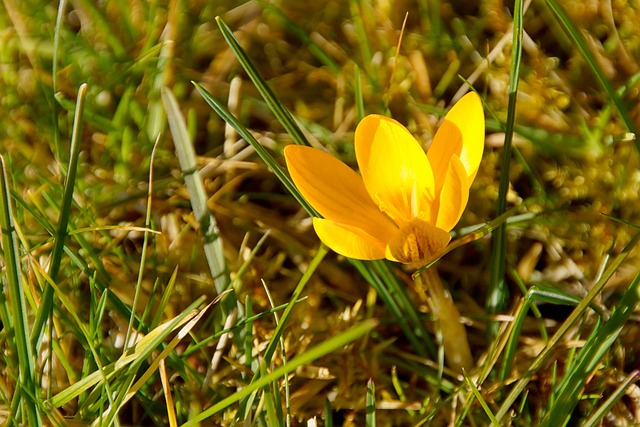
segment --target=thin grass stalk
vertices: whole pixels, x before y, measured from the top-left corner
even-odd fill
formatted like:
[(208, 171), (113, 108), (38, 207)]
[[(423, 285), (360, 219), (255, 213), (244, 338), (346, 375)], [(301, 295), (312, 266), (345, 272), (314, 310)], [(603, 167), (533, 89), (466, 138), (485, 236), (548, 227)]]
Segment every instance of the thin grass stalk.
[[(85, 100), (88, 87), (86, 83), (79, 87), (72, 131), (69, 162), (65, 179), (63, 196), (55, 238), (48, 274), (52, 281), (56, 283), (63, 254), (65, 250), (65, 240), (67, 236), (67, 231), (74, 191), (80, 151), (82, 126)], [(41, 337), (42, 331), (47, 320), (53, 314), (53, 288), (46, 283), (31, 334), (31, 341), (33, 346)]]
[(607, 282), (613, 275), (621, 264), (628, 256), (640, 240), (640, 233), (637, 233), (625, 247), (621, 253), (616, 257), (605, 271), (602, 276), (591, 289), (556, 332), (550, 339), (544, 348), (531, 364), (528, 369), (521, 374), (520, 378), (513, 387), (501, 405), (500, 409), (496, 416), (500, 423), (511, 409), (511, 407), (520, 394), (522, 393), (534, 374), (543, 367), (562, 338), (584, 313), (591, 304), (596, 296), (599, 295)]
[(333, 427), (333, 415), (332, 417), (333, 412), (330, 401), (327, 397), (325, 400), (324, 411), (324, 422), (325, 427)]
[(305, 137), (300, 128), (294, 120), (291, 114), (286, 108), (277, 98), (258, 70), (254, 65), (234, 35), (232, 31), (220, 17), (216, 17), (216, 20), (223, 36), (231, 49), (242, 66), (247, 73), (273, 113), (280, 122), (296, 144), (303, 145), (309, 145)]
[(207, 206), (207, 196), (198, 172), (194, 150), (181, 112), (176, 99), (170, 89), (164, 88), (162, 92), (162, 97), (174, 142), (175, 148), (189, 194), (193, 211), (202, 231), (204, 250), (211, 274), (215, 282), (215, 288), (218, 295), (224, 292), (228, 287), (230, 283), (229, 273), (224, 256), (222, 243), (216, 221)]
[(358, 122), (362, 120), (365, 116), (364, 101), (362, 87), (362, 82), (361, 71), (360, 67), (356, 66), (355, 70), (354, 83), (354, 96), (357, 114)]
[[(523, 0), (516, 0), (514, 8), (513, 36), (511, 66), (510, 72), (506, 129), (501, 164), (496, 216), (502, 215), (506, 210), (506, 202), (509, 185), (509, 175), (515, 120), (515, 115), (520, 68), (522, 56), (523, 22)], [(489, 288), (485, 305), (489, 318), (503, 309), (507, 296), (507, 290), (505, 280), (506, 248), (506, 225), (501, 225), (493, 232), (493, 249), (491, 254)], [(493, 339), (498, 329), (498, 324), (490, 320), (487, 325), (487, 332), (489, 340)]]
[(17, 421), (21, 418), (17, 409), (20, 405), (25, 418), (21, 423), (33, 426), (40, 426), (42, 422), (38, 408), (37, 399), (40, 394), (35, 379), (35, 371), (36, 363), (30, 341), (28, 331), (27, 308), (19, 258), (18, 243), (16, 238), (10, 196), (8, 175), (3, 155), (0, 155), (0, 224), (2, 231), (2, 245), (5, 276), (3, 281), (5, 297), (9, 302), (9, 313), (3, 313), (8, 323), (4, 324), (5, 328), (10, 327), (6, 338), (17, 355), (17, 361), (11, 357), (8, 359), (16, 365), (12, 367), (16, 370), (18, 375), (15, 395), (12, 404), (12, 413), (7, 425), (12, 425), (12, 421)]
[(362, 67), (365, 71), (365, 75), (373, 87), (375, 92), (379, 94), (381, 87), (379, 80), (379, 76), (377, 72), (371, 72), (371, 68), (373, 65), (373, 48), (368, 36), (369, 33), (366, 28), (364, 22), (365, 11), (362, 9), (369, 4), (359, 0), (349, 0), (349, 6), (352, 19), (361, 54)]
[(194, 82), (192, 82), (207, 103), (224, 121), (234, 128), (239, 135), (256, 150), (257, 153), (272, 171), (280, 181), (301, 206), (312, 216), (318, 216), (318, 214), (304, 198), (288, 175), (280, 165), (266, 149), (260, 144), (246, 127), (242, 125), (236, 117), (231, 114), (225, 106), (212, 97), (208, 91), (198, 84)]
[[(371, 262), (375, 271), (392, 298), (396, 301), (401, 311), (403, 319), (407, 319), (413, 330), (416, 337), (422, 344), (420, 349), (426, 349), (426, 354), (434, 355), (436, 352), (436, 347), (432, 339), (432, 335), (428, 332), (424, 325), (423, 318), (416, 308), (414, 303), (407, 293), (407, 289), (404, 283), (399, 280), (394, 273), (391, 263), (385, 259)], [(396, 315), (396, 321), (400, 319)]]
[(471, 378), (467, 375), (464, 375), (464, 379), (472, 394), (475, 399), (479, 402), (485, 413), (491, 422), (491, 427), (495, 426), (496, 427), (500, 425), (496, 419), (489, 405), (483, 397)]
[(153, 196), (153, 180), (154, 176), (153, 172), (153, 168), (157, 146), (161, 138), (158, 136), (152, 150), (150, 158), (149, 183), (148, 186), (147, 205), (145, 217), (145, 229), (143, 233), (143, 243), (141, 253), (140, 265), (131, 309), (131, 314), (128, 325), (125, 340), (123, 347), (123, 353), (130, 347), (130, 341), (131, 335), (134, 325), (134, 321), (136, 317), (136, 312), (138, 301), (142, 287), (142, 282), (146, 260), (149, 237), (149, 231), (151, 228), (151, 211)]
[[(58, 92), (58, 68), (59, 56), (60, 36), (66, 15), (66, 10), (67, 0), (60, 0), (56, 17), (56, 21), (54, 29), (52, 67), (51, 75), (52, 81), (52, 87), (54, 94)], [(60, 138), (58, 126), (58, 105), (56, 102), (52, 102), (52, 106), (51, 113), (52, 113), (53, 141), (54, 151), (57, 159), (61, 159), (61, 155)]]
[[(291, 413), (290, 390), (289, 377), (284, 375), (283, 379), (284, 386), (285, 398), (286, 420), (287, 427), (290, 427), (291, 423)], [(282, 334), (279, 339), (282, 365), (287, 365), (287, 356), (285, 342)], [(268, 287), (264, 281), (262, 280), (265, 293), (273, 310), (275, 306), (274, 300)], [(282, 412), (282, 405), (276, 405), (278, 417), (281, 422), (283, 417)], [(277, 311), (272, 314), (277, 328), (280, 322), (280, 321)], [(280, 395), (274, 389), (274, 397)]]

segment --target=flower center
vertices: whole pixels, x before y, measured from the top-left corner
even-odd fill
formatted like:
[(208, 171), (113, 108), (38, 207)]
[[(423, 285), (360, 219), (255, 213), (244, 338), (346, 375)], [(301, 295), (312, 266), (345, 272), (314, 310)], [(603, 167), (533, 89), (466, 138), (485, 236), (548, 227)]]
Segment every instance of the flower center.
[(388, 243), (388, 247), (392, 256), (400, 262), (408, 264), (418, 263), (426, 260), (430, 258), (447, 245), (451, 238), (447, 232), (429, 223), (418, 218), (416, 218), (403, 225)]

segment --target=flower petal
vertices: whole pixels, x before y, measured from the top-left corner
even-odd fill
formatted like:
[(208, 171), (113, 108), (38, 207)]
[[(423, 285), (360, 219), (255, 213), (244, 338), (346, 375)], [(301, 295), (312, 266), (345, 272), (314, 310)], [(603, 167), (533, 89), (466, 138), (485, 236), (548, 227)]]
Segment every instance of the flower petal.
[(335, 222), (327, 219), (313, 218), (313, 224), (316, 232), (321, 241), (337, 253), (347, 257), (364, 260), (373, 260), (385, 258), (385, 251), (386, 243), (376, 239), (359, 228)]
[(284, 149), (285, 158), (289, 172), (296, 186), (305, 198), (322, 216), (335, 222), (360, 228), (365, 232), (386, 242), (395, 232), (396, 228), (392, 221), (376, 206), (367, 192), (361, 176), (340, 161), (329, 154), (315, 148), (293, 145), (289, 145)]
[(484, 138), (485, 134), (483, 109), (481, 101), (477, 94), (471, 92), (464, 96), (451, 108), (437, 132), (427, 153), (430, 162), (432, 166), (435, 182), (436, 194), (441, 190), (450, 160), (454, 154), (458, 156), (463, 165), (470, 182), (474, 179), (478, 169), (484, 148)]
[(355, 135), (355, 145), (357, 161), (367, 190), (375, 203), (400, 226), (415, 217), (430, 218), (431, 205), (434, 199), (434, 182), (432, 170), (426, 155), (421, 146), (405, 127), (393, 119), (378, 115), (369, 115), (358, 124)]
[(454, 228), (461, 216), (468, 202), (470, 182), (463, 164), (457, 156), (453, 155), (450, 160), (449, 165), (444, 180), (440, 196), (436, 226), (444, 230), (449, 231)]
[(393, 261), (397, 261), (408, 264), (417, 264), (430, 258), (447, 245), (451, 238), (448, 232), (420, 219), (416, 218), (403, 226), (389, 242), (386, 251), (386, 257)]

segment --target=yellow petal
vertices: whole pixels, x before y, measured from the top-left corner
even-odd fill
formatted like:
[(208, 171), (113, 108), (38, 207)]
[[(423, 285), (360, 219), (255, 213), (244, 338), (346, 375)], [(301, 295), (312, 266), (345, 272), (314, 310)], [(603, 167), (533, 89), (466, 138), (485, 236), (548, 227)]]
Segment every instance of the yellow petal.
[(436, 226), (444, 230), (449, 231), (454, 228), (461, 216), (468, 202), (470, 182), (463, 165), (456, 155), (452, 155), (445, 177), (440, 196)]
[(483, 107), (480, 99), (477, 94), (471, 92), (464, 96), (451, 108), (437, 132), (427, 153), (430, 162), (432, 166), (435, 180), (436, 195), (442, 187), (451, 157), (455, 154), (460, 160), (471, 183), (474, 179), (478, 169), (484, 148), (484, 139), (485, 135)]
[(415, 217), (430, 217), (431, 205), (434, 199), (434, 182), (432, 170), (426, 155), (419, 144), (406, 128), (393, 119), (378, 115), (371, 115), (364, 118), (357, 127), (355, 135), (355, 145), (357, 161), (367, 190), (376, 204), (399, 225), (409, 221)]
[(408, 264), (415, 264), (427, 260), (433, 256), (447, 245), (451, 237), (446, 231), (436, 227), (428, 222), (416, 218), (400, 228), (396, 234), (389, 242), (386, 251), (386, 257), (393, 261), (397, 261)]
[(321, 241), (337, 253), (347, 257), (364, 260), (373, 260), (385, 258), (385, 251), (386, 243), (379, 240), (366, 233), (362, 229), (338, 223), (327, 219), (313, 218), (313, 224), (316, 232)]
[(315, 148), (293, 145), (285, 147), (284, 153), (289, 172), (296, 186), (305, 198), (321, 215), (330, 220), (347, 225), (360, 228), (366, 233), (377, 237), (383, 241), (387, 241), (396, 229), (392, 221), (374, 204), (366, 190), (361, 176), (340, 161), (329, 154)]

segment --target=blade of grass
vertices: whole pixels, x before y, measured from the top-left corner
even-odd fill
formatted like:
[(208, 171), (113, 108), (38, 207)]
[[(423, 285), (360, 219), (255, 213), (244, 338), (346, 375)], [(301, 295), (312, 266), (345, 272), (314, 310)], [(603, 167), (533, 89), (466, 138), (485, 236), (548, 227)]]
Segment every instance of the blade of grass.
[[(182, 427), (193, 427), (202, 421), (221, 411), (244, 398), (284, 376), (294, 371), (299, 367), (310, 363), (347, 345), (373, 330), (379, 323), (374, 319), (368, 319), (353, 327), (339, 334), (335, 335), (301, 354), (289, 361), (287, 365), (279, 367), (243, 388), (239, 391), (221, 400), (183, 424)], [(275, 338), (271, 342), (278, 342)]]
[(198, 172), (194, 149), (188, 134), (186, 125), (176, 99), (170, 89), (164, 88), (162, 92), (162, 98), (178, 158), (190, 197), (193, 211), (202, 231), (205, 255), (213, 278), (215, 282), (215, 287), (218, 295), (227, 289), (230, 283), (229, 273), (224, 256), (222, 243), (216, 221), (207, 206), (207, 196)]
[(280, 165), (266, 149), (255, 138), (248, 129), (241, 124), (229, 111), (226, 107), (216, 100), (206, 89), (194, 82), (193, 84), (200, 93), (209, 106), (242, 137), (246, 141), (254, 148), (260, 157), (269, 167), (284, 186), (309, 215), (318, 216), (318, 214), (304, 198), (289, 176)]
[(365, 75), (369, 80), (373, 86), (375, 92), (380, 92), (381, 88), (379, 80), (379, 76), (378, 72), (371, 72), (371, 68), (373, 65), (373, 48), (368, 37), (369, 33), (366, 28), (363, 18), (367, 12), (363, 9), (370, 4), (359, 0), (349, 0), (349, 7), (357, 39), (359, 41), (358, 46), (361, 52), (361, 62), (365, 71)]
[(375, 385), (373, 379), (370, 378), (367, 383), (367, 388), (365, 402), (365, 427), (376, 427), (376, 418), (375, 395)]
[[(511, 66), (510, 70), (508, 99), (507, 118), (500, 173), (499, 189), (497, 205), (496, 216), (502, 215), (506, 210), (506, 202), (509, 185), (509, 175), (515, 119), (515, 115), (520, 68), (522, 56), (523, 22), (523, 0), (516, 0), (514, 7), (513, 36)], [(505, 281), (506, 251), (506, 225), (502, 224), (493, 232), (493, 249), (491, 254), (489, 286), (485, 306), (488, 318), (502, 310), (504, 307), (508, 292)], [(498, 324), (489, 320), (487, 326), (488, 339), (492, 340), (498, 329)]]
[[(75, 186), (77, 169), (79, 159), (83, 116), (85, 102), (87, 90), (87, 85), (83, 84), (79, 87), (78, 94), (71, 138), (70, 157), (64, 184), (64, 191), (55, 238), (48, 274), (54, 282), (56, 281), (65, 247), (65, 242)], [(35, 319), (31, 334), (31, 341), (33, 345), (39, 340), (46, 321), (53, 314), (53, 289), (49, 286), (45, 285), (39, 309)]]
[(159, 369), (161, 380), (162, 387), (165, 398), (165, 404), (167, 411), (167, 415), (169, 427), (176, 427), (178, 426), (175, 407), (173, 400), (170, 381), (168, 376), (166, 370), (164, 359), (161, 359), (159, 365)]
[[(25, 297), (25, 291), (22, 279), (19, 253), (15, 233), (8, 181), (8, 175), (3, 155), (0, 155), (0, 224), (2, 231), (2, 245), (5, 274), (4, 285), (8, 285), (8, 289), (4, 289), (5, 297), (9, 302), (9, 313), (2, 313), (8, 323), (3, 323), (7, 327), (11, 328), (7, 338), (17, 355), (17, 364), (13, 368), (17, 370), (18, 376), (16, 395), (13, 401), (15, 405), (21, 404), (21, 411), (26, 417), (21, 423), (36, 426), (41, 425), (41, 419), (36, 400), (40, 394), (37, 387), (34, 369), (36, 364), (28, 332), (27, 309)], [(15, 407), (12, 403), (12, 418), (21, 419)]]
[(306, 138), (288, 110), (277, 98), (274, 93), (261, 75), (235, 37), (232, 31), (220, 17), (216, 17), (216, 21), (221, 31), (224, 38), (235, 55), (275, 116), (280, 122), (296, 144), (303, 145), (309, 145)]
[[(282, 380), (284, 384), (285, 400), (284, 408), (286, 409), (286, 425), (290, 427), (291, 423), (291, 411), (289, 376), (284, 376)], [(286, 347), (284, 338), (281, 335), (279, 340), (281, 351), (281, 358), (283, 366), (287, 364)], [(271, 293), (266, 283), (262, 280), (265, 292), (272, 309), (276, 306)], [(278, 421), (279, 419), (279, 425), (284, 425), (283, 421), (284, 416), (282, 413), (282, 406), (281, 402), (277, 402), (281, 404), (275, 405)], [(277, 311), (272, 314), (277, 328), (280, 322), (280, 321)], [(273, 394), (276, 400), (279, 396), (279, 393), (274, 390)], [(275, 425), (273, 422), (269, 425)], [(266, 402), (270, 402), (268, 398)]]
[(589, 337), (580, 351), (574, 363), (565, 374), (556, 389), (556, 399), (541, 422), (541, 427), (546, 427), (558, 425), (558, 421), (569, 418), (582, 395), (581, 391), (593, 372), (609, 350), (632, 314), (637, 303), (640, 299), (640, 273), (638, 273), (622, 298), (616, 305), (610, 317), (606, 322), (598, 324)]
[(136, 317), (136, 310), (142, 286), (143, 275), (146, 258), (149, 239), (149, 233), (147, 230), (151, 230), (151, 211), (153, 196), (153, 169), (156, 151), (158, 144), (160, 140), (158, 136), (152, 150), (150, 160), (149, 179), (146, 211), (145, 220), (145, 230), (143, 233), (143, 241), (140, 260), (140, 265), (131, 308), (131, 316), (129, 317), (129, 321), (125, 338), (125, 342), (123, 346), (123, 352), (127, 350), (132, 332), (134, 327), (134, 321)]
[(600, 294), (604, 286), (616, 271), (620, 265), (627, 257), (640, 240), (640, 232), (633, 237), (620, 254), (616, 256), (604, 273), (556, 332), (550, 339), (545, 347), (531, 364), (528, 369), (521, 374), (520, 378), (513, 387), (503, 402), (496, 416), (497, 419), (500, 423), (510, 410), (517, 397), (522, 393), (534, 374), (545, 365), (551, 355), (561, 339), (584, 313), (596, 296)]
[[(54, 31), (53, 46), (52, 69), (51, 76), (53, 93), (58, 92), (58, 69), (59, 55), (60, 37), (64, 20), (66, 13), (67, 0), (60, 0), (58, 7)], [(58, 104), (53, 101), (51, 111), (52, 115), (53, 137), (53, 148), (57, 158), (62, 159), (62, 151), (60, 145), (60, 135), (58, 127)]]
[[(489, 406), (486, 401), (482, 396), (473, 381), (469, 376), (465, 374), (464, 377), (467, 385), (471, 391), (473, 397), (479, 402), (483, 409), (485, 413), (491, 422), (491, 426), (496, 426), (494, 427), (500, 426)], [(473, 400), (470, 397), (469, 400)]]
[(248, 129), (239, 122), (236, 117), (231, 114), (225, 106), (212, 97), (210, 93), (197, 83), (192, 82), (207, 103), (224, 121), (234, 128), (239, 135), (253, 147), (261, 158), (270, 168), (285, 187), (294, 197), (299, 204), (312, 216), (318, 216), (315, 210), (308, 204), (286, 172), (267, 150), (258, 142)]
[(362, 83), (361, 72), (360, 67), (356, 67), (355, 70), (354, 96), (356, 107), (358, 122), (359, 122), (364, 118), (365, 114), (363, 93), (362, 88)]

